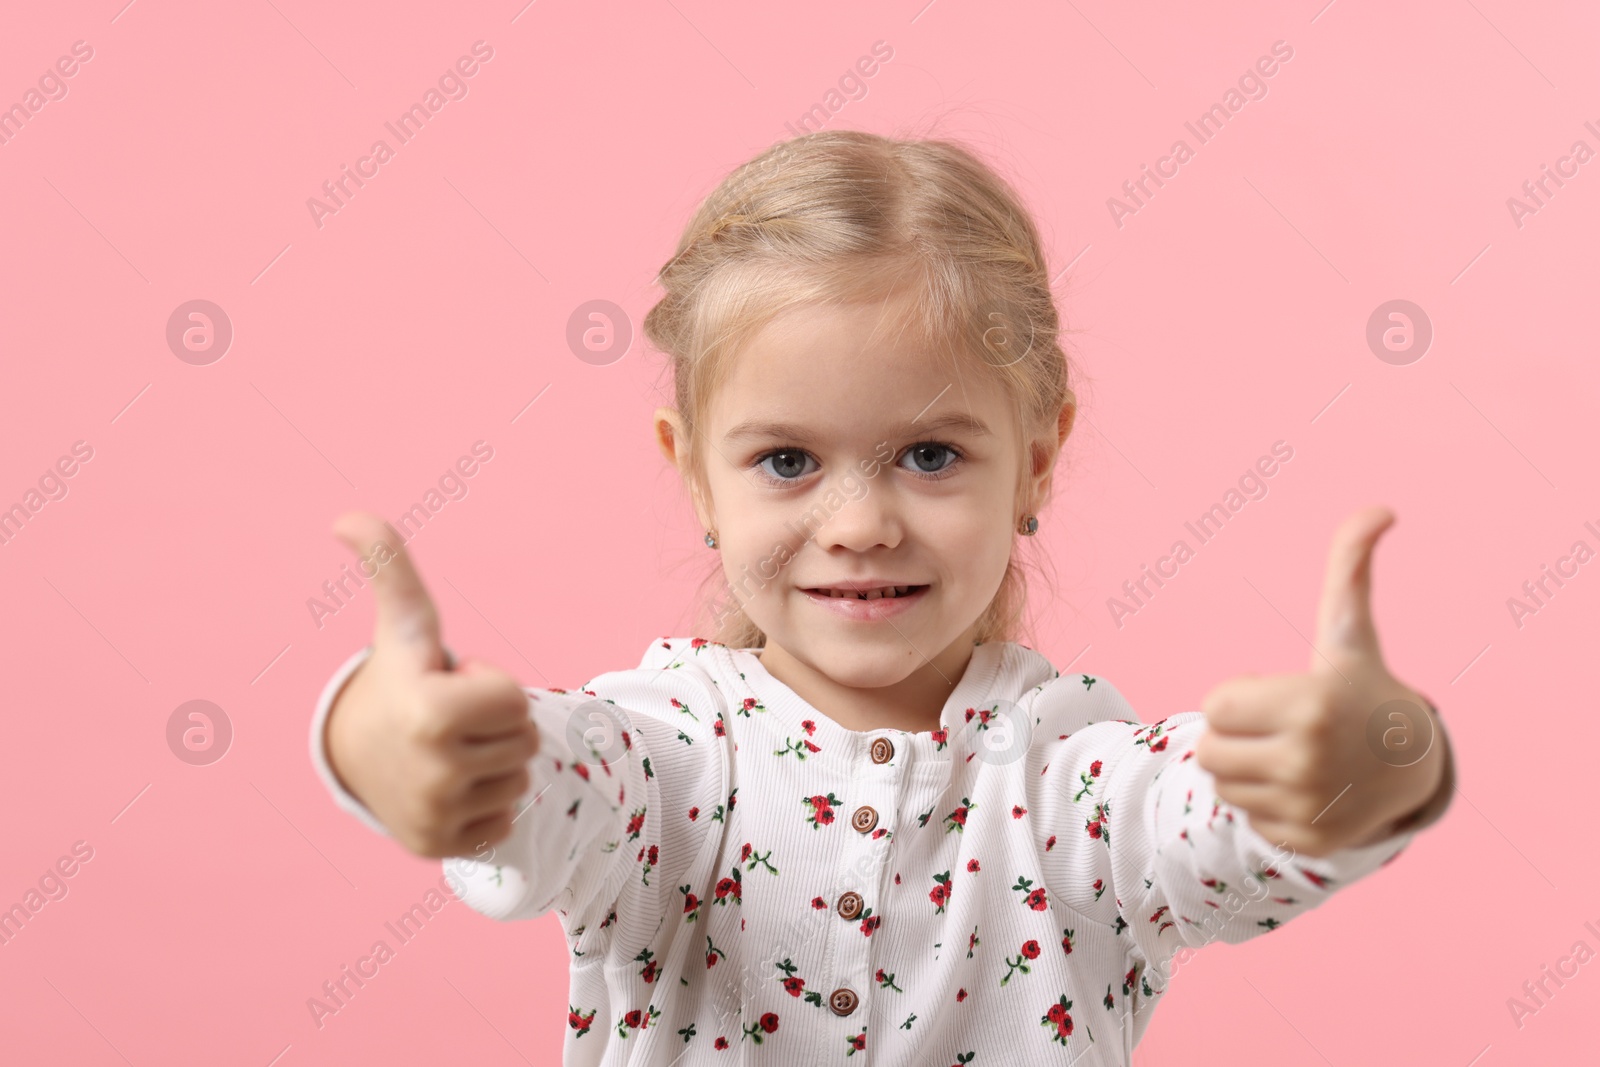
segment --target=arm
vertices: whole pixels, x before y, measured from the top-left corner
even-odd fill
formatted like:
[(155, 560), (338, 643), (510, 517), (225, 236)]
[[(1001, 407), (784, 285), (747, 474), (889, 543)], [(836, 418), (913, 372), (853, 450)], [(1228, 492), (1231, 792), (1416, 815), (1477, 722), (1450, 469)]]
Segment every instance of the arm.
[(1313, 858), (1255, 830), (1246, 814), (1217, 795), (1215, 778), (1196, 759), (1196, 744), (1208, 724), (1199, 712), (1186, 712), (1152, 724), (1141, 724), (1126, 700), (1106, 679), (1081, 674), (1062, 676), (1045, 685), (1033, 705), (1041, 729), (1061, 737), (1035, 787), (1033, 809), (1047, 833), (1044, 873), (1057, 899), (1129, 940), (1128, 952), (1142, 963), (1145, 982), (1134, 982), (1147, 997), (1164, 989), (1176, 953), (1218, 940), (1235, 944), (1277, 928), (1393, 859), (1420, 825), (1372, 843)]
[[(493, 845), (477, 842), (470, 857), (444, 858), (444, 869), (459, 898), (489, 917), (502, 920), (534, 918), (561, 902), (584, 901), (593, 908), (608, 908), (615, 900), (622, 872), (629, 798), (646, 798), (643, 741), (624, 710), (588, 695), (528, 688), (529, 712), (540, 733), (540, 751), (528, 761), (529, 786), (516, 800), (510, 836)], [(338, 805), (378, 833), (392, 837), (387, 827), (340, 779), (328, 754), (328, 728), (332, 711), (347, 682), (372, 656), (371, 647), (360, 650), (342, 665), (326, 685), (313, 716), (310, 741), (313, 766)]]

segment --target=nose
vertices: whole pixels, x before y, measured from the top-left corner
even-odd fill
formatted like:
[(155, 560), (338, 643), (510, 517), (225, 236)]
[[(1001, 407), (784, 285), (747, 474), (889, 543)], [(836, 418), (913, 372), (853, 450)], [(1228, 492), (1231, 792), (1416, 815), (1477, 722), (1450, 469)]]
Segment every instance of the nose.
[(827, 480), (813, 499), (812, 515), (821, 515), (823, 522), (814, 527), (817, 546), (825, 551), (838, 548), (856, 552), (866, 552), (876, 548), (895, 548), (905, 536), (905, 518), (899, 501), (888, 484), (875, 484), (851, 475)]

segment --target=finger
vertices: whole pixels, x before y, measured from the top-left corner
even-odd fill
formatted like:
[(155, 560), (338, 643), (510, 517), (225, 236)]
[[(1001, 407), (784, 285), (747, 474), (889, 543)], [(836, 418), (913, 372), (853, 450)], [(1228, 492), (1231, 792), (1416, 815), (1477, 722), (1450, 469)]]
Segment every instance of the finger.
[(1289, 808), (1290, 794), (1278, 785), (1249, 782), (1220, 781), (1216, 783), (1215, 794), (1231, 805), (1250, 814), (1253, 819), (1287, 820), (1292, 817)]
[(1202, 700), (1200, 708), (1211, 730), (1228, 735), (1272, 735), (1292, 725), (1290, 714), (1293, 699), (1304, 690), (1304, 682), (1293, 675), (1235, 677), (1217, 686)]
[(1290, 822), (1247, 812), (1247, 820), (1250, 827), (1266, 840), (1281, 849), (1286, 848), (1294, 853), (1303, 853), (1307, 846), (1304, 829)]
[(1369, 507), (1352, 515), (1343, 522), (1334, 535), (1327, 562), (1324, 585), (1319, 604), (1314, 653), (1311, 660), (1311, 672), (1329, 672), (1340, 661), (1364, 656), (1381, 659), (1375, 626), (1372, 618), (1370, 596), (1372, 556), (1378, 539), (1395, 521), (1394, 513), (1385, 507)]
[(526, 767), (520, 767), (512, 772), (489, 779), (474, 786), (462, 800), (459, 810), (465, 823), (496, 813), (503, 809), (510, 809), (513, 816), (517, 815), (532, 798), (520, 800), (529, 788), (531, 779)]
[(508, 806), (489, 815), (468, 822), (462, 829), (459, 836), (459, 850), (452, 854), (463, 856), (473, 856), (482, 844), (495, 845), (509, 837), (513, 828), (513, 820), (517, 813)]
[(1267, 735), (1231, 735), (1208, 729), (1196, 744), (1196, 758), (1200, 765), (1218, 780), (1263, 784), (1280, 781), (1284, 762), (1284, 747), (1280, 737)]
[(537, 726), (531, 721), (511, 735), (491, 740), (462, 740), (457, 749), (461, 767), (476, 780), (501, 775), (525, 765), (537, 753), (539, 746)]
[(527, 694), (513, 677), (495, 668), (478, 664), (462, 671), (429, 675), (423, 682), (425, 698), (436, 709), (437, 719), (429, 731), (436, 741), (455, 743), (496, 741), (511, 738), (522, 732), (531, 721)]
[(376, 602), (375, 649), (392, 654), (420, 670), (441, 670), (445, 664), (437, 610), (403, 546), (403, 542), (396, 531), (379, 517), (365, 512), (349, 512), (335, 522), (334, 533), (360, 557), (362, 574), (372, 582)]

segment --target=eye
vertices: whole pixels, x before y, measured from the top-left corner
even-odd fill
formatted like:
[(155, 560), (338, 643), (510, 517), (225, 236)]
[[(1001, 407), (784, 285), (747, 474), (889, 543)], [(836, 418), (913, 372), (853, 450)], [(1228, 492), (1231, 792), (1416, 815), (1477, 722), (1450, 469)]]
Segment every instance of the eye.
[(912, 465), (905, 468), (912, 472), (931, 479), (946, 477), (953, 473), (956, 465), (963, 457), (953, 447), (937, 442), (922, 442), (909, 447), (902, 457), (902, 466), (905, 466), (905, 460), (910, 460)]
[[(771, 482), (788, 482), (797, 480), (815, 469), (815, 461), (809, 454), (797, 449), (782, 449), (764, 454), (757, 460), (756, 467)], [(808, 462), (814, 465), (809, 469), (805, 466)]]

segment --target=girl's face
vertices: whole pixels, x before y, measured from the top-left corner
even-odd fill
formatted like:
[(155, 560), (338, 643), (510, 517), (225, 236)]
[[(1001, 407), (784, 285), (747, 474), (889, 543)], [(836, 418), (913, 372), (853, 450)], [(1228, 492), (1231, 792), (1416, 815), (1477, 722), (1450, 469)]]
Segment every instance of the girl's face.
[[(1031, 496), (1017, 498), (1024, 451), (1019, 445), (1015, 411), (1002, 386), (979, 368), (963, 364), (958, 371), (884, 325), (886, 307), (877, 303), (801, 308), (771, 321), (734, 359), (731, 375), (712, 398), (699, 440), (710, 498), (695, 500), (700, 518), (715, 534), (731, 594), (768, 639), (768, 657), (788, 655), (843, 686), (876, 688), (895, 684), (932, 662), (966, 662), (978, 620), (1001, 584), (1012, 550), (1018, 518), (1041, 497), (1060, 439), (1045, 441), (1027, 483)], [(670, 455), (672, 432), (684, 432), (676, 411), (662, 410), (657, 428)], [(906, 595), (879, 598), (891, 585)]]

